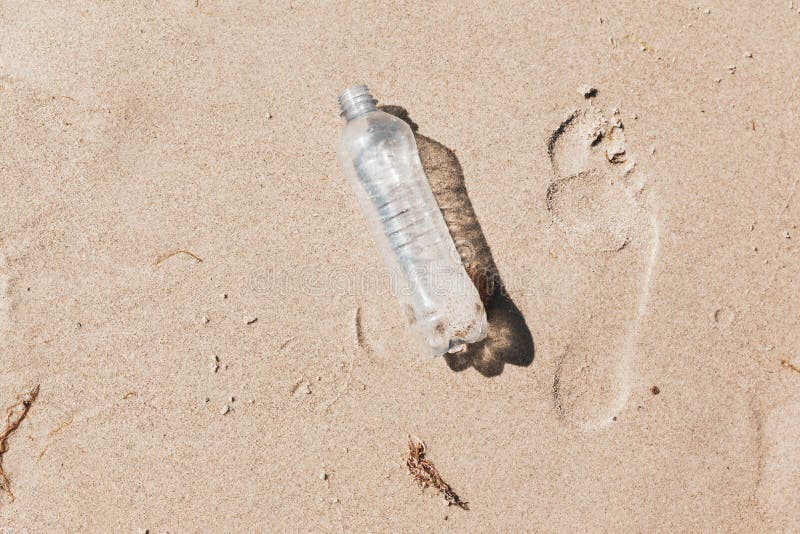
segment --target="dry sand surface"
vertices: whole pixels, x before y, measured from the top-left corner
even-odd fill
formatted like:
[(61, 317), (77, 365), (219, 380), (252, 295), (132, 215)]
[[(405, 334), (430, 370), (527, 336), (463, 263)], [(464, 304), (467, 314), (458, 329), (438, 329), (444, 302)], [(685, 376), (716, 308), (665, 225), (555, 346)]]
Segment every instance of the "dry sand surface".
[[(2, 465), (15, 499), (0, 491), (0, 532), (396, 532), (649, 531), (793, 531), (800, 525), (800, 71), (800, 1), (522, 2), (398, 2), (56, 2), (0, 1), (0, 412), (19, 425), (0, 445)], [(335, 97), (347, 86), (367, 82), (382, 106), (416, 124), (421, 156), (455, 237), (472, 241), (479, 261), (498, 270), (505, 292), (489, 302), (490, 339), (463, 354), (420, 362), (397, 302), (373, 276), (381, 263), (355, 199), (335, 164), (335, 145), (342, 122)], [(448, 506), (441, 494), (417, 486), (406, 467), (409, 435), (426, 443), (417, 470), (428, 460), (470, 509)]]

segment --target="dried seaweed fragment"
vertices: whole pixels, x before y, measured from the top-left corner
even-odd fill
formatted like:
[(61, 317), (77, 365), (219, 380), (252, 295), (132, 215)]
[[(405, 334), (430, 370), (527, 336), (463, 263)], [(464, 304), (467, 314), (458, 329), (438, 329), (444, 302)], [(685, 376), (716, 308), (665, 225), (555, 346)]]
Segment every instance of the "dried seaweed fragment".
[(433, 487), (443, 496), (449, 505), (455, 505), (465, 510), (469, 510), (468, 503), (462, 500), (443, 479), (434, 465), (429, 460), (425, 459), (425, 444), (420, 440), (415, 440), (409, 437), (408, 445), (409, 449), (406, 464), (408, 470), (412, 477), (422, 488)]
[(26, 393), (18, 395), (16, 403), (8, 407), (6, 411), (6, 424), (4, 429), (0, 435), (0, 490), (5, 491), (13, 503), (14, 496), (11, 490), (10, 481), (2, 466), (2, 458), (8, 449), (7, 441), (10, 435), (15, 432), (21, 423), (25, 418), (32, 404), (36, 398), (39, 392), (39, 384)]

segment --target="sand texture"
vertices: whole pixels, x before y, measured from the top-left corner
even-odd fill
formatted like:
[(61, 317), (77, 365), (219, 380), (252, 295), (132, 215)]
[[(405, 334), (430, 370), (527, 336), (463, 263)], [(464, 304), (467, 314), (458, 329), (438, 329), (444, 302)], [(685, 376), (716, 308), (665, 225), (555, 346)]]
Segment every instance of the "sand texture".
[[(535, 532), (798, 531), (800, 512), (800, 1), (690, 2), (230, 2), (218, 0), (143, 2), (5, 0), (0, 2), (0, 429), (14, 423), (0, 447), (0, 532)], [(418, 358), (403, 314), (380, 274), (380, 258), (334, 156), (339, 129), (338, 93), (356, 83), (368, 83), (383, 109), (411, 123), (431, 185), (464, 261), (485, 274), (489, 337), (464, 352), (427, 362)]]

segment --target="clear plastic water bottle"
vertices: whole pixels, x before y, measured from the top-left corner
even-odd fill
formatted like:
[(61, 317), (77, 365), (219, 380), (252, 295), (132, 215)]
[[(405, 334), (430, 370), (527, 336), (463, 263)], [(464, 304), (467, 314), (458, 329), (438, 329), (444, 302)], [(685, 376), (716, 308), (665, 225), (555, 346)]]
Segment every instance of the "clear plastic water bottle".
[(341, 133), (337, 151), (339, 162), (353, 189), (392, 279), (392, 289), (397, 293), (415, 336), (421, 343), (423, 353), (430, 357), (457, 351), (465, 345), (484, 339), (487, 331), (486, 314), (477, 290), (464, 268), (433, 194), (421, 163), (413, 132), (405, 122), (376, 108), (376, 101), (363, 84), (346, 89), (338, 99), (347, 122)]

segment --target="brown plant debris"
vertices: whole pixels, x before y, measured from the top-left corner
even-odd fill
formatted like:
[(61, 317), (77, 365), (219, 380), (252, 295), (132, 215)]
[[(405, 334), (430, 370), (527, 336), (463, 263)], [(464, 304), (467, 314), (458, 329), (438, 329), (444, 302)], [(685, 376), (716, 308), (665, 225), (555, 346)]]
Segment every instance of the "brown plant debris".
[(47, 435), (48, 439), (50, 439), (67, 427), (74, 421), (74, 415), (71, 415), (68, 419), (52, 430)]
[(279, 351), (282, 350), (288, 346), (292, 341), (296, 339), (296, 336), (292, 336), (283, 342), (279, 348)]
[(789, 361), (784, 359), (781, 362), (782, 365), (792, 371), (797, 372), (795, 373), (800, 373), (800, 367), (794, 365)]
[(443, 496), (449, 505), (455, 505), (465, 510), (469, 510), (468, 503), (462, 500), (442, 478), (435, 466), (425, 458), (426, 449), (423, 441), (409, 438), (408, 444), (409, 448), (406, 464), (408, 470), (412, 477), (422, 488), (433, 487)]
[(2, 466), (2, 458), (8, 449), (7, 439), (14, 433), (25, 418), (39, 392), (39, 385), (37, 385), (26, 393), (18, 395), (17, 402), (6, 409), (6, 421), (5, 428), (0, 435), (0, 490), (5, 491), (13, 503), (14, 496), (11, 490), (10, 481)]

